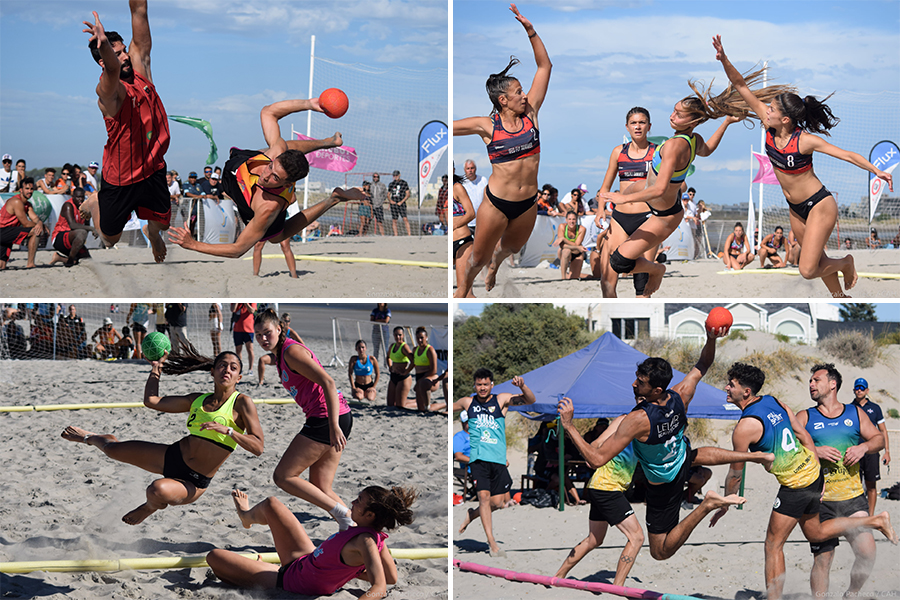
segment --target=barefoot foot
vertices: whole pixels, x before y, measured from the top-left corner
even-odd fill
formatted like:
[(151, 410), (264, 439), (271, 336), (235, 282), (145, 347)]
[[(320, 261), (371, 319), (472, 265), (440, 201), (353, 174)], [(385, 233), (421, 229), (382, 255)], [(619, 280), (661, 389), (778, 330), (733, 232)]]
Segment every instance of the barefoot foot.
[(68, 426), (60, 436), (69, 441), (83, 443), (89, 445), (99, 446), (118, 441), (113, 435), (105, 434), (96, 434), (74, 426)]
[(701, 505), (704, 509), (715, 510), (733, 505), (741, 505), (746, 502), (745, 498), (734, 494), (724, 497), (713, 491), (708, 491)]
[(167, 252), (167, 247), (161, 233), (154, 235), (148, 235), (148, 239), (150, 242), (154, 259), (158, 263), (164, 262)]
[(122, 521), (130, 525), (135, 525), (139, 524), (148, 517), (154, 513), (157, 509), (151, 508), (146, 502), (137, 508), (131, 511), (122, 517)]
[(844, 282), (844, 288), (849, 291), (851, 289), (856, 285), (858, 278), (853, 257), (849, 254), (843, 259), (847, 262), (848, 266), (840, 270), (842, 271)]
[(663, 277), (666, 272), (666, 266), (658, 263), (651, 263), (651, 270), (649, 273), (649, 278), (645, 287), (644, 294), (647, 298), (657, 291), (662, 283)]
[(246, 493), (237, 489), (233, 489), (231, 493), (238, 515), (242, 523), (243, 527), (249, 529), (253, 523), (249, 516), (248, 512), (250, 510), (248, 497)]
[(898, 537), (891, 524), (889, 512), (881, 512), (878, 516), (880, 523), (877, 528), (892, 544), (897, 545), (898, 543)]
[(460, 527), (458, 531), (460, 534), (465, 532), (465, 531), (468, 526), (472, 521), (472, 508), (467, 513), (466, 517)]
[(492, 261), (490, 265), (487, 268), (484, 281), (486, 291), (489, 292), (495, 287), (496, 283), (496, 279), (497, 273), (499, 266)]

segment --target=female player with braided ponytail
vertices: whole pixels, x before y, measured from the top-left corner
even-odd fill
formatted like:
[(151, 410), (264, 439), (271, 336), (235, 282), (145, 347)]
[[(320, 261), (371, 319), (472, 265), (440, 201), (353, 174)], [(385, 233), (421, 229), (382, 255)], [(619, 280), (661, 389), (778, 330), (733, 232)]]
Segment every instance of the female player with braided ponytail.
[(855, 285), (857, 278), (853, 257), (848, 255), (840, 259), (830, 258), (824, 254), (824, 248), (836, 224), (838, 213), (837, 202), (816, 176), (812, 168), (812, 152), (818, 151), (855, 165), (886, 181), (893, 192), (892, 175), (879, 170), (859, 154), (844, 150), (827, 142), (812, 133), (825, 134), (839, 122), (825, 103), (812, 96), (801, 97), (791, 92), (779, 93), (767, 103), (760, 99), (725, 55), (720, 36), (712, 38), (716, 54), (733, 86), (760, 120), (767, 131), (765, 148), (789, 206), (791, 229), (803, 250), (799, 259), (799, 273), (806, 279), (821, 278), (833, 297), (846, 297), (838, 279), (838, 271), (844, 275), (844, 289), (849, 290)]

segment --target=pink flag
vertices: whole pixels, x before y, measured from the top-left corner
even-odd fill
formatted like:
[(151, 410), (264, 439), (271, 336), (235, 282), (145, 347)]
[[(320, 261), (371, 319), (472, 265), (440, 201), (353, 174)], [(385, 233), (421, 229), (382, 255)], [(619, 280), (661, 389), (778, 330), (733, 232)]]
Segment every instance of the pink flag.
[(752, 183), (760, 183), (776, 185), (780, 185), (774, 173), (773, 167), (767, 155), (754, 152), (752, 152), (753, 155), (757, 160), (759, 164), (759, 169), (752, 181)]
[[(305, 155), (311, 167), (332, 171), (343, 172), (347, 172), (352, 170), (356, 166), (358, 158), (355, 148), (343, 146), (333, 148), (317, 150)], [(314, 139), (295, 132), (294, 133), (295, 139), (302, 140), (309, 140)]]

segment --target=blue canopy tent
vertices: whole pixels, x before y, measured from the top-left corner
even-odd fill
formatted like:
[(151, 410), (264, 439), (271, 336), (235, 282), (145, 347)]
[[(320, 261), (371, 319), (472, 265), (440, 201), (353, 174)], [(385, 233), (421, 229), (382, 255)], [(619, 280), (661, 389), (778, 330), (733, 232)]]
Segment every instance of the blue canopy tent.
[[(632, 386), (637, 365), (648, 357), (622, 341), (611, 333), (606, 333), (585, 348), (522, 375), (525, 382), (536, 396), (536, 404), (521, 406), (511, 406), (509, 410), (518, 411), (530, 419), (550, 421), (556, 418), (558, 400), (565, 395), (573, 400), (574, 418), (616, 417), (632, 410), (636, 404)], [(739, 420), (741, 413), (739, 408), (727, 402), (725, 392), (701, 381), (689, 406), (688, 417)], [(564, 485), (563, 434), (561, 424), (558, 424), (560, 482), (559, 497), (559, 511), (564, 510)], [(492, 388), (494, 393), (520, 393), (510, 380)], [(670, 388), (684, 379), (685, 373), (674, 370)]]

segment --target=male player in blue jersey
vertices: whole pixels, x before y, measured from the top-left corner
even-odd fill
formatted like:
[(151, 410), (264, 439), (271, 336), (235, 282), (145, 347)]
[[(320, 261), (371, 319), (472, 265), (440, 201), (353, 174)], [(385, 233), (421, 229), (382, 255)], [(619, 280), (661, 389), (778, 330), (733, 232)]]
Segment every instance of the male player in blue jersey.
[(477, 509), (469, 509), (466, 517), (459, 530), (461, 534), (473, 520), (480, 517), (486, 534), (491, 556), (506, 556), (493, 537), (491, 512), (504, 507), (512, 482), (507, 466), (506, 451), (505, 419), (509, 406), (532, 404), (537, 400), (520, 375), (510, 382), (521, 390), (521, 394), (492, 394), (493, 374), (489, 369), (481, 368), (474, 372), (475, 394), (461, 398), (453, 406), (453, 410), (464, 410), (468, 416), (470, 444), (470, 471), (475, 484), (479, 505)]
[[(785, 573), (784, 544), (798, 522), (806, 539), (812, 542), (821, 542), (858, 528), (877, 528), (895, 544), (897, 539), (887, 513), (874, 517), (852, 518), (835, 518), (820, 522), (820, 500), (825, 482), (813, 438), (790, 409), (772, 396), (758, 394), (765, 381), (765, 374), (757, 367), (742, 363), (734, 363), (728, 372), (728, 382), (725, 389), (729, 402), (741, 408), (742, 415), (733, 432), (733, 449), (739, 452), (758, 450), (775, 453), (775, 459), (770, 471), (781, 485), (768, 524), (765, 543), (765, 580), (768, 600), (778, 600), (782, 596)], [(734, 493), (740, 488), (744, 462), (733, 463), (725, 481), (725, 494)], [(710, 520), (713, 526), (725, 514), (727, 509), (722, 509)]]
[(658, 561), (668, 559), (681, 547), (701, 520), (712, 511), (734, 504), (743, 504), (744, 499), (736, 495), (722, 496), (710, 490), (703, 501), (683, 521), (679, 522), (681, 502), (692, 464), (709, 466), (745, 460), (770, 466), (774, 456), (768, 452), (740, 453), (713, 447), (706, 447), (692, 450), (684, 432), (687, 425), (686, 411), (700, 381), (714, 361), (716, 339), (725, 335), (727, 328), (723, 327), (707, 331), (707, 339), (697, 363), (681, 382), (668, 389), (673, 373), (671, 365), (662, 358), (649, 358), (638, 365), (633, 388), (637, 406), (622, 421), (615, 433), (597, 448), (587, 444), (574, 427), (572, 401), (564, 397), (559, 404), (559, 413), (564, 427), (591, 468), (600, 468), (634, 441), (635, 453), (648, 480), (646, 522), (651, 556)]

